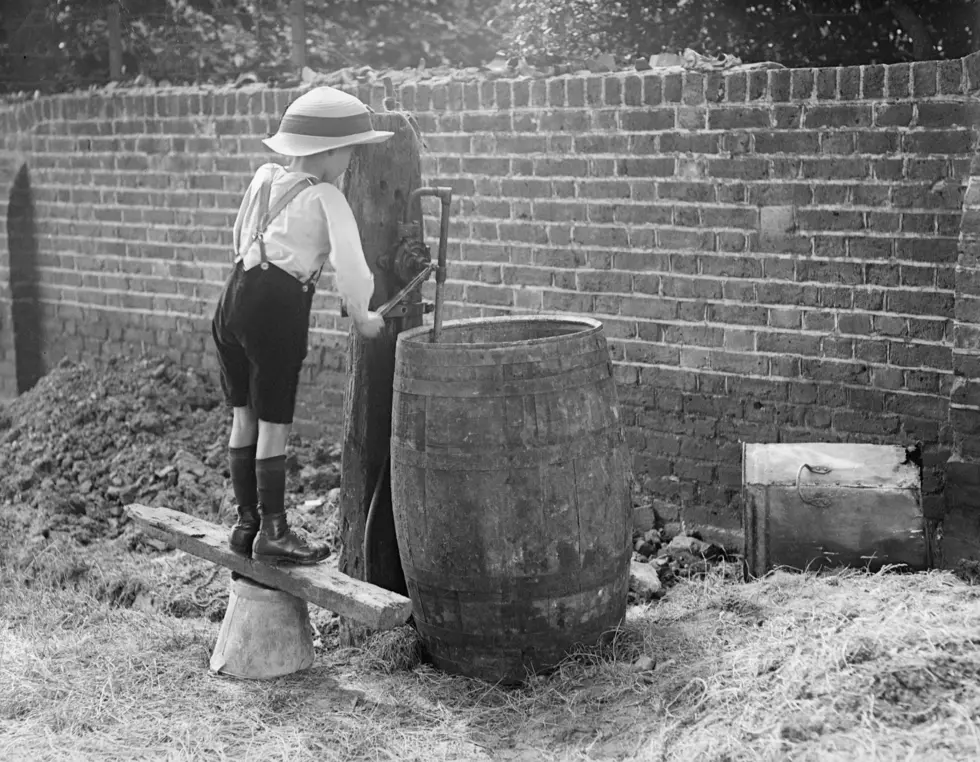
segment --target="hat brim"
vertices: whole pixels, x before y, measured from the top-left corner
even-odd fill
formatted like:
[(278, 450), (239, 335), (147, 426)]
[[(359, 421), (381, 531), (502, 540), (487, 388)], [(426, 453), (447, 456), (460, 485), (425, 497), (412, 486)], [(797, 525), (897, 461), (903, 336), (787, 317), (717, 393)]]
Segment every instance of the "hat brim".
[(262, 143), (275, 152), (285, 156), (298, 157), (307, 156), (331, 150), (357, 145), (381, 143), (393, 136), (394, 132), (373, 130), (369, 132), (336, 138), (302, 135), (287, 133), (278, 133), (269, 138), (263, 139)]

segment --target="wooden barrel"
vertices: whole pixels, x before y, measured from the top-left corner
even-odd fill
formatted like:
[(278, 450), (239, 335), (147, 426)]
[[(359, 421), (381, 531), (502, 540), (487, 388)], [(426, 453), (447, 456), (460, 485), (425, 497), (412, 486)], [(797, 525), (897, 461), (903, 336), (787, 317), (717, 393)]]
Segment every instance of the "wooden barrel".
[(433, 344), (428, 326), (403, 332), (397, 341), (391, 444), (392, 497), (399, 552), (417, 627), (429, 660), (444, 671), (512, 684), (555, 665), (575, 645), (593, 645), (619, 625), (625, 614), (631, 553), (632, 513), (629, 454), (619, 417), (612, 367), (601, 322), (577, 317), (524, 316), (454, 321), (443, 324), (439, 343)]

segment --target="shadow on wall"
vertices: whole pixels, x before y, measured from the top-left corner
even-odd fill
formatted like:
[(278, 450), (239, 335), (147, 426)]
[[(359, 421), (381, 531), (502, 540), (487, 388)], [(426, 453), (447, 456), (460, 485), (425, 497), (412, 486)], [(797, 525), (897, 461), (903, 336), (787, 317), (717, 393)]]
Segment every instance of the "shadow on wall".
[(15, 178), (9, 199), (7, 220), (10, 282), (17, 392), (22, 393), (28, 390), (44, 375), (43, 340), (39, 294), (38, 253), (33, 198), (27, 164), (21, 167)]

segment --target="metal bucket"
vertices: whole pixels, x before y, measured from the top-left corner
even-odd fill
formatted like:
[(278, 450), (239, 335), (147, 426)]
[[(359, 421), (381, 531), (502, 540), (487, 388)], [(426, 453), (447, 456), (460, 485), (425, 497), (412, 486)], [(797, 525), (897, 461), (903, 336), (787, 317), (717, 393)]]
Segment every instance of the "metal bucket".
[(313, 664), (314, 653), (307, 602), (282, 591), (261, 586), (244, 577), (232, 580), (228, 606), (210, 662), (210, 669), (216, 673), (244, 679), (271, 679), (306, 669)]

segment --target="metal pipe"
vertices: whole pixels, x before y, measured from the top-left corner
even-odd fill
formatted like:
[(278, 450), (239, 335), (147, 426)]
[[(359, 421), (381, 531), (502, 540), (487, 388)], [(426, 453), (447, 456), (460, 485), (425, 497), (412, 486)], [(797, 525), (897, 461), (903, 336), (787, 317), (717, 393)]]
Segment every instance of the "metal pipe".
[(364, 537), (362, 543), (362, 557), (364, 561), (364, 581), (372, 582), (369, 577), (371, 566), (373, 545), (372, 541), (375, 527), (378, 505), (382, 487), (388, 474), (390, 462), (390, 452), (386, 457), (376, 482), (365, 523)]
[(442, 312), (444, 297), (444, 286), (447, 276), (447, 252), (449, 228), (449, 213), (452, 197), (452, 189), (447, 187), (438, 188), (440, 198), (442, 202), (439, 246), (438, 255), (438, 269), (436, 273), (434, 320), (432, 339), (432, 344), (437, 342), (441, 331), (442, 321)]
[(403, 288), (383, 305), (376, 310), (377, 314), (383, 317), (413, 290), (423, 283), (429, 276), (436, 266), (430, 263)]
[(449, 225), (449, 213), (452, 200), (452, 188), (444, 186), (418, 188), (411, 192), (409, 196), (405, 214), (406, 223), (416, 200), (424, 196), (435, 196), (441, 200), (440, 236), (437, 260), (434, 316), (432, 336), (432, 343), (437, 343), (441, 331), (444, 294), (444, 286), (447, 276), (447, 256)]

